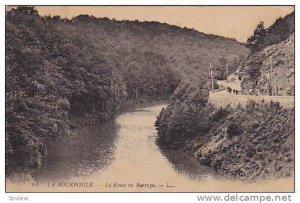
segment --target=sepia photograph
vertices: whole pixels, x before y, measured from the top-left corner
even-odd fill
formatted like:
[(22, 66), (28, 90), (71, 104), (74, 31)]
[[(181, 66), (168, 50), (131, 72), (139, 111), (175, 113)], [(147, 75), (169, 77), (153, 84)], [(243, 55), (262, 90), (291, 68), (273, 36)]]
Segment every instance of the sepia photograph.
[(44, 5), (5, 5), (5, 193), (35, 192), (67, 193), (72, 192), (114, 193), (119, 192), (162, 193), (191, 192), (295, 192), (295, 5), (240, 5), (156, 6)]

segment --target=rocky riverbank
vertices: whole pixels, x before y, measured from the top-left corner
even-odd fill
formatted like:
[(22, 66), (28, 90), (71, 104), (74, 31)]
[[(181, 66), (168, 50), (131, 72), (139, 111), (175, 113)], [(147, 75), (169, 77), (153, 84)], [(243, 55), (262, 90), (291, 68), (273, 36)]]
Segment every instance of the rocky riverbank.
[[(200, 163), (211, 167), (218, 173), (231, 178), (247, 181), (253, 181), (263, 179), (293, 177), (294, 165), (294, 110), (288, 110), (280, 108), (277, 104), (272, 103), (268, 106), (260, 106), (254, 103), (249, 105), (244, 109), (234, 109), (230, 108), (222, 109), (214, 109), (210, 106), (205, 107), (206, 110), (201, 110), (197, 112), (191, 109), (184, 111), (185, 118), (178, 116), (178, 122), (183, 118), (181, 129), (185, 129), (185, 131), (174, 131), (177, 127), (174, 121), (170, 120), (174, 115), (177, 110), (174, 109), (174, 105), (167, 108), (158, 118), (156, 124), (158, 131), (160, 143), (164, 145), (170, 145), (179, 150), (187, 152), (198, 159)], [(202, 130), (200, 125), (183, 125), (187, 120), (191, 123), (202, 123)], [(197, 117), (193, 116), (198, 113)], [(190, 117), (186, 114), (189, 113)]]

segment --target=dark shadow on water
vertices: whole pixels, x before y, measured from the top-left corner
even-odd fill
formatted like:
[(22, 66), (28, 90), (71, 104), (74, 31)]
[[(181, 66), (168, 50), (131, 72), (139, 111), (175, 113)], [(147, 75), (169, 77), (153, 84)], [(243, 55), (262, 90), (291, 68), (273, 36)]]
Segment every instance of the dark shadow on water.
[(82, 176), (88, 176), (102, 169), (110, 164), (113, 159), (113, 155), (115, 150), (115, 143), (118, 127), (114, 120), (105, 123), (101, 123), (81, 128), (76, 131), (76, 136), (65, 137), (57, 138), (53, 143), (49, 143), (48, 152), (42, 168), (38, 176), (38, 180), (42, 181), (53, 180), (64, 180), (71, 177)]
[(214, 178), (218, 177), (218, 179), (223, 177), (222, 176), (216, 173), (212, 168), (202, 165), (196, 158), (191, 155), (184, 152), (182, 152), (177, 149), (173, 147), (168, 146), (164, 143), (157, 141), (157, 144), (161, 152), (172, 165), (173, 167), (177, 172), (186, 176), (190, 179), (195, 180), (204, 180), (205, 178), (213, 176)]

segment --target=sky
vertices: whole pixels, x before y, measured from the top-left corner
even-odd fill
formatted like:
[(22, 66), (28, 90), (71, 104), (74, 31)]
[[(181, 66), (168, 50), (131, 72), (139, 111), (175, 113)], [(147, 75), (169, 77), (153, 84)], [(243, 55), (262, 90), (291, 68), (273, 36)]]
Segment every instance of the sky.
[(35, 6), (41, 16), (48, 15), (59, 15), (63, 18), (66, 17), (71, 18), (81, 14), (85, 14), (92, 15), (96, 17), (107, 17), (111, 19), (122, 20), (156, 21), (189, 28), (193, 28), (201, 32), (233, 38), (241, 42), (246, 42), (248, 37), (252, 34), (257, 24), (261, 21), (265, 23), (265, 27), (269, 27), (277, 18), (282, 17), (294, 11), (294, 6)]

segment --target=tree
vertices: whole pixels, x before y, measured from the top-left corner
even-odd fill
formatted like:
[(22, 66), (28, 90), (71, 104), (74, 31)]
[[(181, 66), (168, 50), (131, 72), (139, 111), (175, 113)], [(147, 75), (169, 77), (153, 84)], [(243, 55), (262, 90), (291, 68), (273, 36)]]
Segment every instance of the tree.
[(218, 59), (218, 61), (221, 66), (221, 67), (225, 67), (226, 65), (227, 63), (228, 65), (228, 59), (224, 57), (222, 57)]
[(250, 52), (255, 52), (259, 50), (263, 47), (263, 43), (267, 33), (265, 28), (264, 27), (264, 23), (262, 22), (260, 22), (257, 26), (255, 30), (254, 31), (253, 35), (247, 39), (246, 47), (250, 49), (252, 51)]

